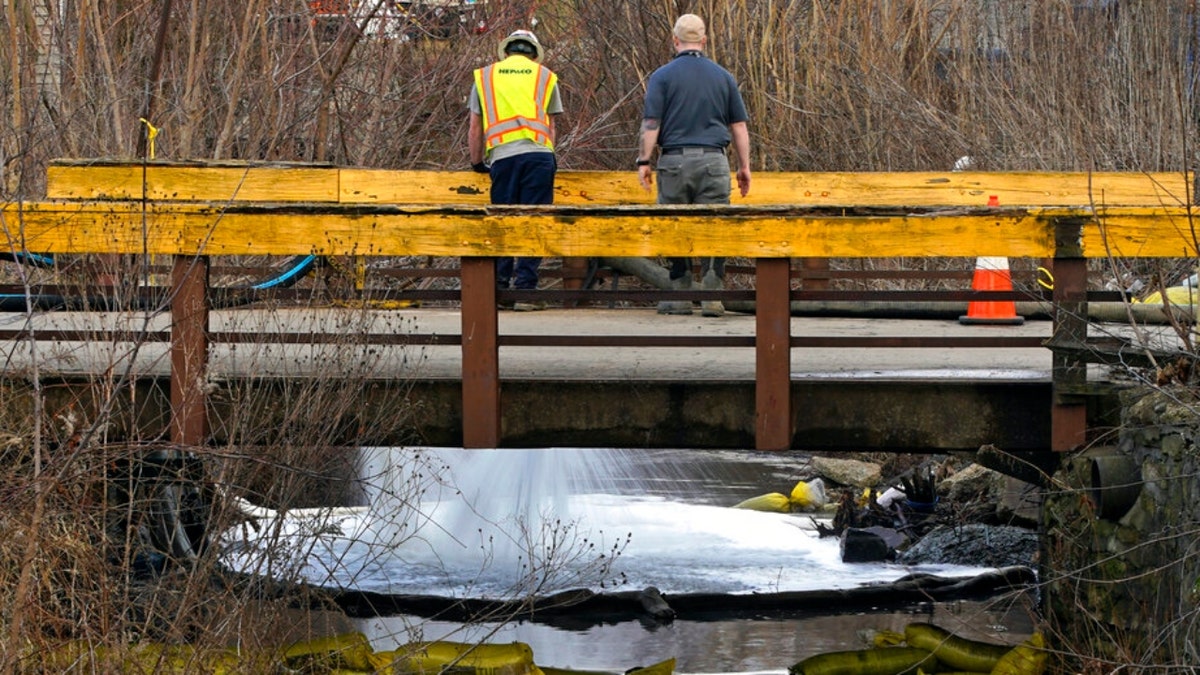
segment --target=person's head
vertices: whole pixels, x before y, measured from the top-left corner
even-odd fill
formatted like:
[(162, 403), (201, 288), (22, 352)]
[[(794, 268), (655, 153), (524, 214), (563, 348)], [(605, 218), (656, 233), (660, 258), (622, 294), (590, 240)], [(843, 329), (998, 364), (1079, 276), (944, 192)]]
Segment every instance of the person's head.
[(522, 54), (536, 62), (541, 62), (544, 51), (537, 38), (531, 31), (523, 30), (518, 30), (513, 32), (501, 41), (498, 48), (498, 55), (501, 60), (513, 54)]
[(677, 50), (696, 49), (703, 49), (706, 43), (705, 25), (702, 19), (694, 14), (685, 14), (680, 16), (674, 24), (673, 33), (673, 42)]

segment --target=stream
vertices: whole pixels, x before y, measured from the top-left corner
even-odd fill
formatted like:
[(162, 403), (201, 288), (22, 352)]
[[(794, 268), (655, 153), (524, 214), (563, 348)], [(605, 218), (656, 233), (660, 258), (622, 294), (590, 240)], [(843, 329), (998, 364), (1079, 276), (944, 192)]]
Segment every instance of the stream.
[[(780, 514), (728, 508), (745, 499), (771, 492), (789, 493), (797, 481), (809, 479), (806, 454), (695, 450), (373, 448), (362, 451), (360, 470), (365, 506), (290, 515), (279, 529), (292, 555), (283, 568), (279, 559), (271, 563), (316, 585), (388, 594), (510, 599), (583, 588), (602, 593), (657, 587), (669, 600), (672, 593), (747, 594), (849, 588), (892, 581), (917, 572), (968, 578), (993, 568), (944, 565), (904, 566), (891, 563), (842, 563), (838, 539), (818, 537), (815, 522), (830, 517), (829, 512)], [(826, 651), (863, 648), (867, 631), (902, 631), (906, 622), (931, 621), (964, 637), (1014, 644), (1033, 632), (1030, 597), (991, 602), (920, 603), (902, 610), (852, 611), (831, 607), (819, 612), (771, 612), (679, 617), (666, 625), (649, 621), (583, 622), (576, 628), (523, 621), (462, 625), (402, 615), (355, 620), (378, 651), (419, 640), (527, 642), (538, 666), (616, 672), (673, 658), (680, 673), (782, 672), (804, 657)], [(247, 539), (236, 541), (226, 562), (247, 572), (261, 568), (263, 557), (278, 542)]]

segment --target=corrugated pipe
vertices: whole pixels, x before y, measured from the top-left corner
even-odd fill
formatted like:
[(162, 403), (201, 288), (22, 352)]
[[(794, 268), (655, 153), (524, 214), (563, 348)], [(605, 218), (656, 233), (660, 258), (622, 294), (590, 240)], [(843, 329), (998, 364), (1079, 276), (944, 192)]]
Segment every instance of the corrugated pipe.
[(1093, 503), (1098, 517), (1111, 521), (1118, 521), (1130, 510), (1140, 494), (1143, 483), (1140, 467), (1132, 457), (1113, 448), (1098, 449), (1090, 460), (1090, 484), (1087, 491), (1088, 499)]

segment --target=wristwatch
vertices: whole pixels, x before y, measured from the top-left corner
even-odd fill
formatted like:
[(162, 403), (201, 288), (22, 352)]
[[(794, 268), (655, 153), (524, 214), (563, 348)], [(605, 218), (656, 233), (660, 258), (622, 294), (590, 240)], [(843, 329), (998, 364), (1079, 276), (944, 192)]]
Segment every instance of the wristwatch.
[(647, 159), (636, 159), (636, 166), (640, 167), (643, 166), (649, 166), (651, 163), (651, 161)]

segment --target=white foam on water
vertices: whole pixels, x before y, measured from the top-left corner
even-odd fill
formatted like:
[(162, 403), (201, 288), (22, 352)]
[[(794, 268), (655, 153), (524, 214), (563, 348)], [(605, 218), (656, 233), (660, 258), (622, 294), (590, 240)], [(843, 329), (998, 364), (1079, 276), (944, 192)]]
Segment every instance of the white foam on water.
[(666, 593), (763, 593), (855, 587), (867, 583), (890, 581), (919, 570), (949, 576), (970, 576), (984, 570), (941, 565), (917, 568), (886, 564), (842, 564), (838, 540), (818, 537), (810, 515), (767, 513), (694, 503), (638, 493), (639, 468), (628, 463), (629, 453), (571, 449), (533, 450), (481, 450), (403, 448), (364, 450), (361, 473), (371, 505), (358, 511), (283, 517), (278, 530), (264, 526), (262, 533), (279, 532), (279, 540), (235, 534), (229, 562), (245, 570), (261, 569), (264, 552), (286, 549), (293, 555), (285, 569), (297, 569), (310, 583), (397, 594), (439, 595), (449, 597), (506, 598), (578, 588), (628, 590), (654, 586)]

